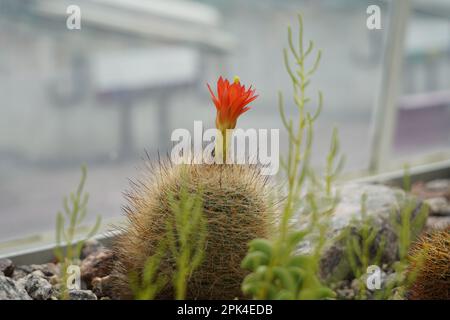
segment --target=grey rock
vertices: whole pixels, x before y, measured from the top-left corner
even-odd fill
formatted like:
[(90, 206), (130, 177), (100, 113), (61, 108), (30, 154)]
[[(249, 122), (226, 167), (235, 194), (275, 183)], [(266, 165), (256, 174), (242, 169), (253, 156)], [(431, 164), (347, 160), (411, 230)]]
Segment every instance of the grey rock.
[[(374, 257), (381, 243), (385, 242), (381, 257), (380, 266), (383, 264), (389, 264), (397, 260), (398, 252), (397, 236), (394, 228), (391, 223), (395, 218), (399, 222), (401, 210), (406, 200), (415, 201), (416, 207), (412, 215), (412, 218), (416, 217), (422, 204), (419, 200), (414, 200), (402, 190), (381, 185), (357, 183), (349, 183), (339, 187), (340, 201), (335, 210), (330, 218), (330, 228), (327, 238), (329, 239), (328, 243), (325, 247), (320, 262), (320, 277), (327, 282), (331, 282), (353, 278), (352, 271), (346, 257), (346, 240), (343, 236), (343, 230), (349, 231), (350, 235), (360, 239), (359, 233), (362, 221), (361, 210), (361, 199), (364, 193), (367, 197), (366, 202), (366, 216), (371, 219), (371, 225), (378, 231), (369, 252)], [(311, 243), (305, 243), (299, 250), (300, 253), (308, 253), (311, 249)]]
[(17, 284), (25, 289), (29, 296), (35, 300), (48, 300), (52, 295), (53, 290), (51, 284), (44, 278), (44, 274), (38, 270), (34, 272), (19, 280), (18, 280)]
[(43, 264), (39, 265), (38, 264), (26, 265), (21, 265), (16, 267), (14, 271), (13, 278), (17, 280), (18, 279), (22, 278), (36, 271), (41, 271), (44, 275), (46, 277), (50, 277), (54, 275), (59, 275), (59, 266), (53, 263), (45, 263), (47, 264)]
[(70, 290), (69, 292), (69, 296), (70, 300), (97, 300), (97, 296), (90, 290)]
[(0, 300), (31, 300), (30, 296), (28, 294), (24, 288), (19, 285), (12, 279), (8, 277), (4, 276), (0, 276)]
[(34, 271), (29, 275), (33, 275), (41, 278), (46, 278), (46, 275), (40, 270), (36, 270)]
[(425, 188), (429, 191), (434, 192), (450, 192), (450, 179), (437, 179), (428, 182), (425, 184)]
[(13, 275), (14, 269), (15, 267), (13, 263), (10, 259), (0, 259), (0, 272), (4, 275), (10, 277)]
[(450, 216), (443, 216), (445, 217), (439, 216), (429, 216), (426, 223), (426, 228), (428, 231), (439, 230), (443, 230), (450, 226)]
[(358, 279), (353, 279), (351, 282), (350, 287), (354, 292), (358, 293), (361, 289), (365, 287), (364, 279), (360, 279), (362, 278)]
[(342, 300), (350, 300), (354, 299), (356, 295), (354, 290), (350, 288), (342, 288), (344, 289), (340, 289), (336, 290), (337, 298)]
[(450, 204), (446, 198), (444, 197), (434, 197), (436, 198), (431, 198), (424, 201), (429, 207), (430, 209), (430, 215), (435, 216), (450, 216)]
[(15, 271), (20, 272), (22, 272), (27, 275), (28, 274), (34, 271), (35, 269), (30, 265), (20, 265), (15, 268)]
[(18, 280), (27, 276), (30, 273), (28, 273), (19, 267), (16, 267), (12, 275), (12, 277), (14, 280)]
[(33, 270), (32, 272), (37, 271), (41, 271), (46, 277), (50, 277), (54, 275), (59, 275), (59, 266), (53, 263), (45, 263), (47, 264), (35, 265), (31, 265), (31, 266)]

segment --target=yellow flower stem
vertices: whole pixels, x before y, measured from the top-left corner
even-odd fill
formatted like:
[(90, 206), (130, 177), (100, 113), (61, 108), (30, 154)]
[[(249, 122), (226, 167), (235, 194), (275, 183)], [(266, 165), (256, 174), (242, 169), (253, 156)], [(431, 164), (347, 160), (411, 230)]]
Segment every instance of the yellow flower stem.
[(215, 147), (216, 156), (215, 154), (216, 159), (221, 159), (223, 164), (226, 164), (227, 159), (228, 155), (228, 145), (230, 141), (230, 139), (228, 139), (228, 136), (231, 136), (232, 130), (230, 129), (220, 129), (221, 134), (217, 136), (216, 141), (216, 149)]

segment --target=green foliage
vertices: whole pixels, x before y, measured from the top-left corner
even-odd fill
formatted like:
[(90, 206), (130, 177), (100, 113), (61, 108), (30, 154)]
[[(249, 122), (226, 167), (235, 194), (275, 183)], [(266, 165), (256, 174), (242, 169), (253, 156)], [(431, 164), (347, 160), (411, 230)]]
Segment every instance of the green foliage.
[[(361, 219), (358, 223), (355, 218), (351, 227), (347, 227), (343, 232), (342, 236), (346, 243), (345, 247), (346, 253), (346, 257), (352, 271), (353, 276), (358, 279), (367, 272), (367, 268), (371, 265), (380, 265), (382, 253), (385, 247), (385, 239), (382, 238), (376, 249), (375, 253), (371, 252), (372, 248), (376, 247), (376, 238), (380, 230), (373, 221), (373, 218), (367, 216), (366, 201), (367, 203), (367, 195), (363, 194), (361, 198)], [(366, 285), (364, 281), (360, 281), (359, 292), (357, 298), (362, 299), (367, 298), (366, 291)], [(358, 225), (358, 233), (354, 234), (354, 226)]]
[[(159, 243), (155, 254), (149, 257), (145, 265), (141, 280), (136, 273), (131, 274), (130, 281), (136, 299), (143, 300), (150, 300), (155, 298), (156, 296), (167, 284), (171, 279), (175, 292), (175, 299), (181, 300), (185, 299), (188, 281), (192, 274), (200, 265), (204, 257), (207, 231), (206, 230), (206, 220), (203, 215), (201, 190), (196, 190), (196, 192), (189, 192), (183, 186), (178, 196), (169, 195), (169, 200), (173, 214), (173, 219), (168, 219), (166, 229), (166, 234)], [(161, 271), (164, 255), (171, 255), (170, 260), (175, 261), (175, 270), (172, 275), (172, 279)]]
[[(384, 285), (381, 289), (374, 292), (373, 298), (378, 299), (389, 299), (393, 298), (394, 288), (406, 290), (414, 280), (416, 275), (413, 271), (409, 273), (406, 272), (409, 267), (407, 256), (412, 243), (419, 233), (423, 226), (428, 215), (428, 207), (424, 205), (417, 209), (418, 203), (416, 199), (408, 194), (397, 199), (397, 205), (391, 209), (391, 219), (390, 223), (397, 237), (398, 252), (399, 254), (398, 260), (387, 267), (396, 273)], [(381, 238), (377, 247), (376, 237), (380, 230), (376, 225), (371, 218), (367, 216), (366, 204), (367, 196), (363, 195), (361, 202), (361, 217), (358, 227), (358, 234), (354, 234), (354, 228), (350, 227), (344, 230), (342, 236), (346, 243), (346, 256), (353, 274), (356, 279), (360, 279), (367, 271), (367, 267), (371, 265), (381, 265), (381, 256), (385, 246), (385, 239)], [(411, 182), (408, 166), (405, 166), (403, 181), (403, 187), (406, 193), (411, 190)], [(356, 299), (368, 299), (365, 281), (359, 281), (359, 291)]]
[(61, 264), (62, 286), (62, 294), (67, 295), (66, 289), (67, 271), (68, 266), (72, 264), (78, 264), (82, 247), (85, 241), (96, 234), (101, 224), (101, 217), (99, 214), (94, 225), (83, 237), (79, 235), (81, 226), (87, 214), (87, 206), (89, 198), (88, 194), (84, 192), (84, 188), (87, 175), (87, 168), (83, 164), (81, 168), (82, 175), (76, 191), (71, 193), (69, 197), (65, 196), (63, 202), (63, 211), (57, 212), (56, 233), (56, 246), (54, 253), (57, 259)]
[[(282, 121), (287, 131), (289, 148), (287, 157), (280, 160), (287, 179), (287, 194), (283, 205), (281, 219), (277, 235), (272, 239), (255, 239), (250, 244), (248, 253), (242, 262), (242, 267), (251, 272), (243, 281), (242, 288), (244, 294), (255, 299), (317, 299), (334, 297), (334, 292), (321, 284), (317, 276), (319, 265), (320, 253), (325, 243), (328, 217), (332, 213), (339, 197), (332, 192), (332, 184), (342, 164), (342, 159), (337, 166), (335, 162), (339, 148), (337, 130), (334, 130), (329, 152), (327, 158), (324, 183), (319, 182), (310, 166), (310, 160), (313, 138), (313, 126), (322, 109), (323, 99), (322, 92), (318, 92), (318, 105), (313, 113), (306, 108), (311, 101), (306, 90), (320, 62), (321, 52), (317, 53), (312, 66), (308, 69), (306, 63), (314, 48), (314, 44), (311, 40), (305, 50), (303, 39), (303, 18), (299, 14), (299, 45), (294, 45), (291, 28), (288, 28), (288, 36), (289, 50), (298, 69), (293, 70), (290, 65), (288, 50), (284, 49), (284, 60), (287, 71), (293, 83), (293, 99), (298, 115), (297, 121), (287, 117), (282, 94), (279, 92), (279, 108)], [(305, 240), (310, 240), (313, 245), (312, 252), (305, 254), (297, 254), (298, 246)], [(320, 197), (321, 192), (325, 195)]]
[(194, 271), (201, 263), (203, 259), (206, 239), (206, 221), (203, 215), (201, 190), (197, 190), (197, 193), (193, 195), (187, 192), (186, 188), (182, 188), (180, 195), (180, 200), (175, 200), (171, 198), (172, 209), (174, 213), (174, 222), (168, 224), (168, 234), (170, 250), (176, 262), (176, 270), (174, 274), (173, 282), (175, 290), (175, 298), (180, 300), (185, 298), (187, 281)]
[(412, 242), (417, 236), (422, 229), (428, 216), (428, 207), (422, 203), (418, 213), (414, 216), (413, 216), (417, 208), (418, 204), (415, 198), (411, 197), (407, 197), (404, 202), (399, 218), (393, 212), (391, 223), (395, 230), (398, 238), (399, 260), (401, 263), (406, 262), (407, 255)]
[[(398, 219), (395, 213), (396, 208), (392, 208), (393, 211), (391, 223), (395, 230), (398, 238), (399, 259), (400, 263), (405, 264), (407, 263), (407, 255), (410, 248), (411, 244), (420, 232), (425, 224), (428, 215), (429, 209), (427, 205), (423, 203), (420, 207), (419, 211), (414, 218), (414, 214), (417, 209), (418, 203), (416, 198), (408, 194), (405, 199), (398, 201), (402, 203), (402, 209)], [(411, 180), (409, 170), (409, 165), (404, 165), (403, 186), (405, 192), (411, 192)]]
[[(408, 260), (408, 254), (412, 244), (419, 234), (425, 224), (429, 210), (428, 206), (422, 203), (419, 210), (416, 198), (408, 194), (405, 198), (398, 201), (403, 205), (400, 214), (396, 214), (398, 209), (392, 207), (391, 224), (394, 229), (397, 236), (398, 249), (399, 255), (398, 260), (392, 266), (396, 276), (383, 288), (376, 295), (376, 299), (387, 299), (392, 298), (392, 292), (394, 287), (400, 287), (406, 290), (414, 281), (417, 275), (415, 271), (409, 272), (405, 272), (410, 268), (410, 264)], [(403, 187), (405, 191), (411, 191), (411, 181), (409, 171), (409, 167), (405, 165), (403, 181)], [(416, 269), (420, 269), (420, 258), (416, 262)]]
[(325, 188), (327, 197), (332, 197), (332, 182), (335, 181), (344, 164), (344, 156), (340, 157), (339, 161), (337, 165), (335, 165), (335, 160), (338, 154), (339, 150), (339, 144), (338, 131), (336, 127), (333, 130), (332, 136), (329, 153), (328, 153), (326, 162), (325, 179)]
[(153, 300), (160, 291), (166, 286), (169, 281), (168, 276), (164, 275), (159, 272), (161, 262), (168, 249), (167, 237), (162, 240), (159, 243), (155, 254), (149, 257), (146, 262), (141, 276), (136, 272), (131, 272), (129, 276), (131, 288), (132, 289), (136, 300)]

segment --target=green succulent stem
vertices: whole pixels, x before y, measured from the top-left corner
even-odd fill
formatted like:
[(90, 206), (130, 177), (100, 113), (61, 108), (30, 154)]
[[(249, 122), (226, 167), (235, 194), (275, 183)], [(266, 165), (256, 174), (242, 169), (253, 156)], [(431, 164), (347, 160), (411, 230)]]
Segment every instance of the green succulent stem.
[[(279, 109), (282, 122), (288, 134), (288, 153), (286, 157), (281, 159), (281, 165), (286, 175), (286, 196), (282, 206), (281, 215), (277, 236), (266, 245), (271, 248), (269, 256), (251, 244), (249, 249), (249, 253), (242, 265), (253, 272), (245, 279), (243, 286), (244, 292), (257, 299), (306, 299), (330, 297), (334, 294), (329, 289), (322, 285), (317, 277), (320, 255), (324, 242), (327, 225), (323, 219), (332, 212), (336, 202), (331, 186), (339, 169), (335, 165), (335, 160), (339, 147), (336, 129), (334, 133), (327, 161), (325, 181), (326, 199), (319, 199), (312, 187), (315, 183), (315, 176), (310, 165), (310, 159), (313, 140), (313, 131), (314, 123), (321, 111), (323, 102), (322, 92), (318, 92), (318, 105), (314, 112), (307, 110), (307, 105), (312, 101), (307, 94), (307, 89), (313, 75), (319, 64), (322, 52), (317, 53), (312, 66), (308, 70), (307, 59), (313, 53), (314, 45), (312, 41), (308, 42), (308, 47), (304, 51), (303, 32), (303, 21), (301, 15), (298, 16), (299, 32), (298, 46), (294, 45), (291, 28), (288, 28), (288, 49), (284, 49), (283, 54), (285, 67), (293, 85), (293, 102), (296, 107), (297, 115), (296, 121), (286, 116), (283, 95), (279, 92)], [(315, 243), (313, 252), (309, 255), (299, 255), (295, 253), (299, 244), (307, 236), (313, 237)], [(301, 220), (307, 221), (307, 227), (301, 228), (292, 226), (294, 215)], [(289, 58), (289, 52), (292, 56), (296, 66), (296, 70), (292, 70)], [(298, 215), (300, 211), (305, 211), (306, 220)], [(267, 256), (262, 261), (254, 260), (259, 256)], [(310, 190), (306, 189), (306, 180), (310, 182)], [(308, 209), (300, 208), (307, 203)]]
[(93, 237), (99, 230), (101, 223), (101, 216), (98, 215), (94, 224), (89, 231), (78, 239), (81, 227), (87, 214), (87, 207), (89, 196), (84, 190), (87, 174), (87, 169), (86, 165), (81, 165), (81, 177), (78, 185), (75, 191), (63, 199), (63, 211), (57, 212), (56, 227), (56, 246), (54, 252), (56, 258), (61, 264), (61, 282), (62, 286), (61, 295), (62, 299), (68, 299), (67, 281), (68, 277), (67, 272), (67, 268), (71, 265), (78, 264), (82, 248), (86, 240)]

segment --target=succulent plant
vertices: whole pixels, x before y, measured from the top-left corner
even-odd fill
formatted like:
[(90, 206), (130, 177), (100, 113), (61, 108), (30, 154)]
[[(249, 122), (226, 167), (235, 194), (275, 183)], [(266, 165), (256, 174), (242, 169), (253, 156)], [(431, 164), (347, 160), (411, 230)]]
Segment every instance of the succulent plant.
[[(156, 253), (173, 215), (170, 195), (178, 195), (184, 187), (191, 194), (200, 196), (207, 230), (203, 259), (198, 268), (190, 275), (187, 284), (186, 299), (231, 299), (242, 296), (241, 283), (248, 272), (240, 268), (241, 261), (245, 257), (249, 242), (254, 238), (269, 238), (274, 223), (272, 213), (273, 209), (268, 192), (269, 186), (267, 177), (260, 175), (258, 166), (240, 165), (201, 164), (197, 165), (174, 165), (169, 162), (161, 162), (151, 168), (149, 175), (145, 175), (132, 185), (132, 190), (127, 194), (128, 204), (125, 210), (128, 221), (115, 242), (114, 248), (117, 259), (113, 274), (116, 298), (132, 298), (133, 294), (130, 285), (129, 276), (130, 272), (142, 273), (148, 258)], [(172, 279), (176, 266), (173, 256), (168, 251), (160, 258), (159, 276)], [(172, 299), (174, 295), (173, 284), (169, 280), (154, 298), (161, 299)]]
[(450, 300), (450, 226), (446, 230), (436, 231), (425, 235), (420, 238), (413, 247), (409, 255), (410, 265), (409, 273), (413, 275), (413, 280), (408, 292), (408, 298), (412, 300)]

